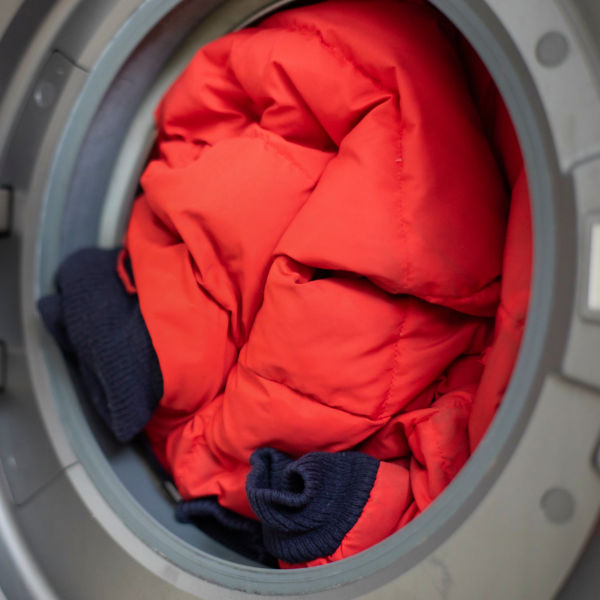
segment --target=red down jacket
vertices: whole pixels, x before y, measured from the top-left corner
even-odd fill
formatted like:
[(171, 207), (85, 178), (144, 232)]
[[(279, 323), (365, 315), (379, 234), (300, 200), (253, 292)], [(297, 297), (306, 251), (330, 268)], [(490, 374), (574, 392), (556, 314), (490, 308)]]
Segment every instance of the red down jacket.
[[(313, 451), (359, 450), (380, 460), (375, 481), (360, 517), (334, 553), (305, 564), (320, 564), (353, 555), (396, 531), (430, 504), (466, 462), (491, 421), (508, 381), (520, 341), (527, 306), (531, 257), (529, 205), (523, 164), (508, 115), (484, 67), (437, 12), (420, 2), (334, 0), (277, 14), (255, 27), (225, 36), (201, 49), (155, 111), (159, 134), (155, 153), (142, 178), (143, 193), (135, 202), (126, 241), (141, 309), (159, 359), (165, 395), (146, 430), (156, 453), (185, 499), (215, 495), (224, 507), (253, 518), (245, 489), (250, 456), (257, 448), (272, 447), (296, 458)], [(123, 282), (134, 288), (122, 268)]]

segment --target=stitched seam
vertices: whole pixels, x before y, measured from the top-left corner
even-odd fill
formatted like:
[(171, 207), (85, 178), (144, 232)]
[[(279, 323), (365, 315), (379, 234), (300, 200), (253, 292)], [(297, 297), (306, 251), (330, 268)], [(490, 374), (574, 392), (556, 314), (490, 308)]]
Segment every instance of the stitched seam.
[(281, 30), (291, 33), (295, 33), (316, 39), (334, 58), (341, 59), (349, 65), (363, 77), (368, 80), (378, 89), (386, 92), (390, 94), (397, 95), (397, 90), (389, 89), (376, 79), (362, 67), (349, 55), (340, 47), (328, 42), (324, 37), (322, 33), (317, 27), (293, 21), (288, 25), (281, 26)]
[(237, 364), (244, 369), (256, 376), (267, 381), (281, 385), (309, 400), (327, 408), (341, 412), (376, 423), (380, 421), (383, 425), (387, 419), (379, 415), (380, 410), (375, 417), (371, 417), (365, 414), (353, 412), (345, 408), (336, 407), (326, 403), (324, 400), (313, 394), (303, 391), (297, 389), (288, 383), (272, 378), (265, 376), (246, 364)]
[(402, 336), (406, 320), (406, 310), (404, 310), (402, 316), (395, 333), (396, 340), (392, 360), (392, 365), (391, 369), (392, 373), (389, 386), (377, 415), (377, 419), (387, 418), (390, 398), (395, 388), (398, 374), (400, 351), (400, 344), (402, 340)]
[[(397, 186), (397, 204), (396, 209), (393, 213), (397, 219), (398, 241), (404, 241), (408, 238), (406, 234), (407, 228), (406, 223), (402, 217), (404, 205), (403, 198), (404, 187), (403, 184), (403, 177), (405, 166), (405, 159), (403, 151), (404, 131), (405, 124), (403, 119), (402, 110), (401, 98), (399, 93), (394, 93), (397, 104), (398, 121), (399, 125), (396, 138), (396, 151), (395, 168), (394, 172)], [(402, 263), (404, 270), (404, 284), (406, 289), (410, 289), (411, 269), (410, 248), (405, 244), (403, 249), (404, 253)]]
[[(402, 177), (404, 166), (402, 129), (404, 124), (401, 117), (400, 96), (396, 95), (400, 126), (396, 140), (396, 147), (395, 176), (397, 184), (398, 198), (396, 209), (392, 212), (396, 220), (396, 225), (398, 233), (398, 240), (406, 240), (406, 224), (402, 218), (403, 200), (403, 192)], [(392, 364), (392, 375), (389, 387), (381, 407), (380, 416), (388, 413), (389, 402), (394, 389), (398, 373), (400, 349), (400, 344), (407, 316), (405, 308), (396, 332), (396, 340)], [(410, 268), (410, 259), (405, 257), (403, 261), (404, 271), (404, 286), (409, 287), (408, 283), (411, 277)]]
[(249, 139), (256, 139), (262, 141), (267, 149), (284, 159), (303, 175), (311, 181), (315, 179), (315, 177), (309, 174), (304, 168), (304, 167), (287, 154), (280, 148), (276, 146), (266, 133), (261, 129), (255, 129), (250, 132), (245, 133), (242, 137)]

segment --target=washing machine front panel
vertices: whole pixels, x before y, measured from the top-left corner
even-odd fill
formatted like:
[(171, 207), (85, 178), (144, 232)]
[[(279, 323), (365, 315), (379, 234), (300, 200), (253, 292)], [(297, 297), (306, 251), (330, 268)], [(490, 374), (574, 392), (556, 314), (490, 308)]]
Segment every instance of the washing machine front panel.
[[(449, 488), (423, 516), (375, 548), (336, 565), (292, 572), (267, 571), (250, 565), (203, 540), (204, 553), (169, 526), (153, 478), (144, 476), (135, 457), (115, 447), (85, 414), (61, 357), (36, 317), (35, 299), (49, 289), (60, 258), (83, 243), (113, 243), (126, 215), (126, 203), (152, 140), (148, 95), (164, 88), (180, 68), (164, 62), (187, 36), (180, 61), (202, 43), (282, 5), (258, 0), (228, 3), (163, 0), (89, 3), (65, 0), (44, 5), (46, 18), (36, 23), (0, 104), (1, 182), (11, 202), (11, 233), (0, 240), (0, 273), (9, 290), (0, 313), (0, 335), (8, 352), (6, 390), (0, 400), (0, 459), (7, 516), (0, 532), (19, 531), (23, 559), (17, 571), (36, 573), (38, 586), (20, 586), (34, 599), (53, 588), (61, 598), (97, 597), (232, 598), (274, 597), (365, 598), (405, 598), (552, 597), (561, 586), (596, 522), (600, 498), (598, 369), (597, 286), (599, 265), (598, 202), (600, 126), (593, 34), (584, 33), (600, 12), (591, 2), (464, 1), (433, 2), (455, 22), (480, 53), (504, 95), (516, 125), (525, 156), (533, 198), (536, 253), (532, 305), (521, 355), (501, 410), (477, 452)], [(119, 170), (115, 159), (128, 143), (138, 158)], [(81, 213), (75, 200), (85, 191), (91, 210)]]

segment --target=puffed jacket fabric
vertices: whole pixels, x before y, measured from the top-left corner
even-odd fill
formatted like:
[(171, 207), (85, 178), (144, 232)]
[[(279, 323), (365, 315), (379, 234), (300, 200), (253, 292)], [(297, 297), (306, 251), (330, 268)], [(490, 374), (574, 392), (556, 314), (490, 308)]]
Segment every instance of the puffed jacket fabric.
[(355, 554), (386, 538), (427, 508), (450, 482), (476, 448), (498, 409), (514, 366), (526, 318), (531, 264), (531, 227), (525, 170), (509, 115), (487, 71), (469, 46), (437, 11), (423, 2), (333, 0), (276, 13), (256, 26), (232, 33), (201, 48), (155, 110), (158, 138), (135, 201), (117, 271), (126, 294), (136, 300), (151, 343), (148, 358), (161, 369), (162, 385), (153, 383), (152, 415), (144, 430), (160, 463), (173, 477), (190, 520), (209, 498), (208, 513), (217, 509), (261, 525), (264, 545), (283, 567), (323, 564)]

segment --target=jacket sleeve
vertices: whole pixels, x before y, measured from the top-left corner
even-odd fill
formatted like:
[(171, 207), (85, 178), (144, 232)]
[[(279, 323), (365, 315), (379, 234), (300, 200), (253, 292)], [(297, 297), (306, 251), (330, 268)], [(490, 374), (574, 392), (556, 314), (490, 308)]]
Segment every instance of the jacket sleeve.
[(149, 421), (163, 393), (162, 377), (157, 357), (140, 311), (136, 296), (125, 289), (118, 277), (116, 267), (120, 251), (88, 248), (75, 252), (62, 263), (56, 276), (56, 293), (42, 298), (37, 304), (46, 325), (76, 370), (79, 380), (92, 404), (107, 426), (119, 441), (126, 442), (142, 432)]
[[(435, 399), (429, 407), (407, 411), (392, 419), (387, 427), (360, 446), (362, 452), (310, 453), (295, 461), (281, 453), (270, 449), (258, 450), (252, 457), (252, 470), (247, 480), (247, 491), (251, 505), (262, 525), (265, 544), (270, 553), (278, 557), (282, 567), (298, 567), (325, 564), (349, 557), (374, 545), (397, 531), (428, 507), (455, 476), (469, 457), (468, 418), (476, 386), (474, 381), (480, 374), (482, 368), (475, 356), (469, 356), (455, 361), (438, 383), (434, 393)], [(396, 443), (390, 451), (400, 457), (390, 461), (378, 460), (366, 453), (386, 454), (385, 446), (392, 437)]]
[(282, 453), (268, 447), (254, 452), (252, 459), (252, 470), (247, 480), (247, 491), (251, 505), (261, 524), (265, 546), (269, 552), (280, 559), (280, 565), (284, 567), (312, 566), (341, 559), (367, 548), (388, 536), (398, 528), (400, 516), (410, 507), (410, 491), (407, 468), (379, 461), (360, 452), (310, 453), (295, 461)]

